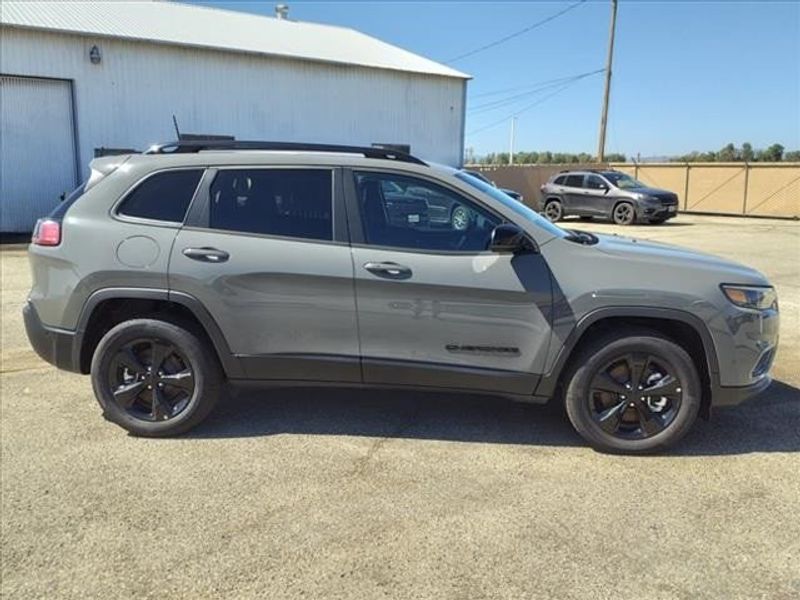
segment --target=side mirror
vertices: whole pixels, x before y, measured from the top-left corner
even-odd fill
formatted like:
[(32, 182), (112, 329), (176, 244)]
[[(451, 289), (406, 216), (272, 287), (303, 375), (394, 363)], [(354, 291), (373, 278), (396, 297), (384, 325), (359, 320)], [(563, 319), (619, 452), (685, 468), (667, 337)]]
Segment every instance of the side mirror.
[(505, 223), (497, 226), (492, 232), (489, 247), (489, 251), (500, 253), (514, 253), (530, 251), (537, 251), (536, 245), (520, 227), (512, 223)]

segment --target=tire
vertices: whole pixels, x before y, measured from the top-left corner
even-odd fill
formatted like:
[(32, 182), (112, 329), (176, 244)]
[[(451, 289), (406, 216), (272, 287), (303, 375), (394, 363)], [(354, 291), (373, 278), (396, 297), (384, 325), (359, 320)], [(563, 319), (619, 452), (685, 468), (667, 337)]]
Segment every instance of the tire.
[(612, 213), (612, 219), (615, 224), (620, 225), (631, 225), (635, 222), (636, 216), (634, 206), (628, 202), (621, 202), (614, 206)]
[(172, 436), (187, 432), (201, 422), (211, 413), (224, 388), (224, 375), (214, 350), (200, 333), (193, 332), (192, 327), (153, 318), (143, 318), (123, 322), (106, 333), (97, 346), (91, 363), (91, 376), (94, 392), (106, 418), (137, 436), (155, 437)]
[(562, 204), (559, 200), (551, 199), (546, 202), (543, 211), (544, 215), (549, 221), (553, 222), (557, 222), (563, 218), (563, 208)]
[(460, 205), (456, 205), (451, 212), (451, 226), (454, 231), (466, 231), (470, 228), (471, 220), (470, 210)]
[[(631, 329), (619, 333), (599, 337), (580, 350), (566, 379), (565, 405), (569, 419), (579, 434), (596, 450), (624, 454), (643, 454), (661, 451), (676, 443), (690, 430), (699, 412), (702, 394), (701, 380), (694, 362), (682, 347), (659, 333), (647, 330)], [(637, 400), (633, 387), (638, 388), (637, 381), (642, 382), (644, 388)], [(652, 391), (658, 391), (665, 396), (658, 396)], [(643, 374), (636, 378), (636, 370)]]

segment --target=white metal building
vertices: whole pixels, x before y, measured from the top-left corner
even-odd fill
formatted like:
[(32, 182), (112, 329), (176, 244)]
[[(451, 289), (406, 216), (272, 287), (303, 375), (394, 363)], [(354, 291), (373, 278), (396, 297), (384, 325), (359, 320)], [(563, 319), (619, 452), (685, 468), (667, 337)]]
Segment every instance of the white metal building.
[(232, 135), (236, 138), (369, 145), (373, 143), (409, 144), (413, 153), (441, 163), (460, 164), (463, 155), (465, 104), (467, 75), (350, 29), (169, 2), (14, 2), (3, 0), (0, 4), (0, 201), (3, 232), (29, 231), (36, 220), (55, 205), (60, 194), (75, 187), (85, 176), (97, 148), (144, 149), (153, 143), (176, 138), (172, 117), (176, 116), (181, 132)]

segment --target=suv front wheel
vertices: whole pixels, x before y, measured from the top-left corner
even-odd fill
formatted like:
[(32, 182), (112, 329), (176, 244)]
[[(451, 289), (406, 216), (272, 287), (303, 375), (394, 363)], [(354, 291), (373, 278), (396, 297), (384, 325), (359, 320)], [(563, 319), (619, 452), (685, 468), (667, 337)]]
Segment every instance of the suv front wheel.
[(680, 345), (656, 332), (632, 329), (595, 340), (585, 347), (576, 358), (566, 389), (565, 402), (569, 418), (576, 429), (596, 450), (636, 454), (655, 452), (672, 445), (687, 433), (696, 419), (700, 407), (702, 392), (699, 374), (690, 356)]
[(114, 327), (102, 337), (94, 354), (91, 367), (91, 378), (95, 394), (107, 419), (119, 425), (134, 435), (153, 437), (169, 436), (184, 433), (198, 424), (210, 413), (223, 389), (224, 376), (213, 349), (202, 338), (188, 327), (157, 319), (144, 318), (126, 321)]

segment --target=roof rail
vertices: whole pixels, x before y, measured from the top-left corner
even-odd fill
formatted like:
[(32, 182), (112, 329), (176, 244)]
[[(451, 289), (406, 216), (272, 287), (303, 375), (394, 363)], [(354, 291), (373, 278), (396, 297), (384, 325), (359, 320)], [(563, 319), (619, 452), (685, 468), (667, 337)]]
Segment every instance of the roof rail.
[(224, 150), (254, 150), (319, 152), (359, 154), (369, 158), (392, 160), (428, 166), (424, 161), (412, 155), (395, 150), (377, 147), (367, 147), (327, 144), (263, 141), (222, 140), (182, 140), (151, 146), (144, 154), (196, 153), (203, 151)]

